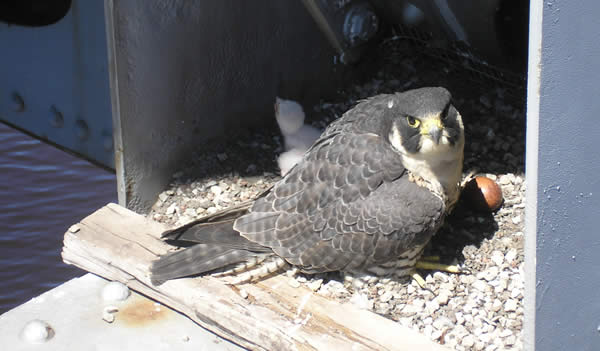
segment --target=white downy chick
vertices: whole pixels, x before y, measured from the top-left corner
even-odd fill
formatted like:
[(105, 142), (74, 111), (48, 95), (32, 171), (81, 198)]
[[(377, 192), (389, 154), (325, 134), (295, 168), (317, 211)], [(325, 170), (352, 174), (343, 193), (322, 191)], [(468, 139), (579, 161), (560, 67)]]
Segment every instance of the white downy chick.
[(278, 165), (280, 169), (281, 176), (283, 176), (289, 172), (302, 158), (306, 150), (295, 149), (291, 149), (280, 154), (277, 159)]
[(308, 148), (317, 140), (321, 133), (318, 129), (304, 123), (305, 115), (302, 107), (297, 101), (281, 99), (277, 97), (275, 104), (275, 116), (281, 131), (284, 138), (285, 152), (278, 157), (278, 163), (283, 177), (294, 165), (300, 161)]

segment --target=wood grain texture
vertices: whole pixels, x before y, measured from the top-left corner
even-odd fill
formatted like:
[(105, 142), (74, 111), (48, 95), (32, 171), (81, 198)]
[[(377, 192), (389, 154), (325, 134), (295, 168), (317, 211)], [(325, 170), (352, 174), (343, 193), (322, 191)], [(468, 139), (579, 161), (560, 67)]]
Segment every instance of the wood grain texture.
[[(421, 334), (405, 328), (397, 323), (365, 310), (361, 310), (349, 304), (342, 304), (325, 298), (303, 287), (295, 288), (288, 284), (289, 277), (281, 275), (255, 283), (236, 286), (228, 285), (214, 277), (188, 278), (169, 281), (158, 287), (150, 284), (149, 267), (152, 261), (169, 250), (170, 246), (162, 242), (159, 237), (166, 227), (115, 204), (108, 204), (69, 229), (65, 234), (62, 255), (64, 261), (108, 279), (123, 282), (133, 289), (158, 301), (184, 314), (203, 327), (246, 348), (254, 350), (447, 350), (442, 346), (434, 343)], [(244, 289), (249, 295), (245, 298), (241, 296), (240, 289)]]

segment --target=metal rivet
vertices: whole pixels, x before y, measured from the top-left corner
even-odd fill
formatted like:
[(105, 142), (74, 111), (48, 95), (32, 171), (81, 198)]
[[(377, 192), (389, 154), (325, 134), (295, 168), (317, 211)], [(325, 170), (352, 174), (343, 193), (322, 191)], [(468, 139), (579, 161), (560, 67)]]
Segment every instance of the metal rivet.
[(23, 112), (25, 109), (25, 104), (24, 100), (21, 95), (20, 96), (17, 92), (13, 92), (12, 95), (13, 106), (13, 110), (16, 112)]
[(89, 136), (89, 129), (87, 123), (83, 120), (80, 119), (75, 122), (75, 130), (77, 138), (82, 141), (86, 140)]
[(59, 128), (63, 127), (64, 123), (64, 117), (62, 113), (53, 105), (52, 105), (50, 109), (51, 114), (50, 117), (50, 123), (53, 127), (58, 128)]

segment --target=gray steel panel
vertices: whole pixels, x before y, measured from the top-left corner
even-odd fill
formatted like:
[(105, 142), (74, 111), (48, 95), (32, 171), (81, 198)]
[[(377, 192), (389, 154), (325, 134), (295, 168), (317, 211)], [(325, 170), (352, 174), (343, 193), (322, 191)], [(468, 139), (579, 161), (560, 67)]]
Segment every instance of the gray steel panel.
[(88, 1), (74, 0), (71, 9), (64, 18), (52, 25), (40, 27), (27, 27), (0, 23), (1, 62), (0, 67), (0, 120), (10, 124), (108, 167), (114, 167), (111, 112), (103, 2), (97, 1)]
[(182, 162), (189, 158), (193, 149), (200, 147), (207, 140), (236, 129), (273, 122), (273, 105), (276, 95), (303, 101), (315, 100), (339, 86), (334, 69), (341, 73), (342, 66), (333, 67), (335, 54), (300, 1), (165, 1), (128, 1), (106, 0), (109, 38), (111, 87), (116, 133), (116, 166), (119, 183), (120, 203), (134, 210), (143, 211), (149, 208)]
[(600, 346), (600, 301), (599, 297), (600, 279), (600, 230), (597, 222), (600, 217), (600, 125), (597, 120), (600, 109), (600, 86), (597, 79), (600, 74), (600, 17), (600, 2), (593, 0), (575, 1), (533, 0), (531, 3), (527, 154), (527, 197), (526, 270), (527, 274), (526, 295), (526, 325), (525, 344), (527, 349), (550, 350), (598, 350)]

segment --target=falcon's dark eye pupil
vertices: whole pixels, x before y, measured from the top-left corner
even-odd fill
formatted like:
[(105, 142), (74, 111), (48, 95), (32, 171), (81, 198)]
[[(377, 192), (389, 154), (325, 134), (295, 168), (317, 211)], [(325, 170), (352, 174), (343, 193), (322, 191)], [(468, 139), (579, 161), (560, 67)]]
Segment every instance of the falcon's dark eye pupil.
[(407, 122), (409, 126), (413, 128), (417, 128), (419, 126), (420, 122), (419, 120), (413, 117), (409, 116), (407, 116)]

